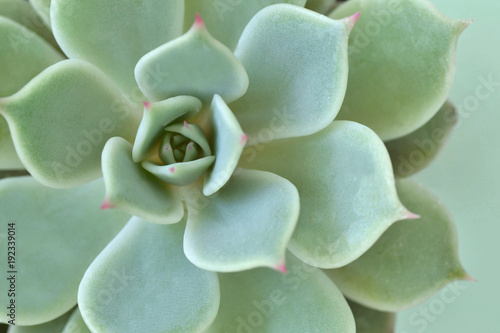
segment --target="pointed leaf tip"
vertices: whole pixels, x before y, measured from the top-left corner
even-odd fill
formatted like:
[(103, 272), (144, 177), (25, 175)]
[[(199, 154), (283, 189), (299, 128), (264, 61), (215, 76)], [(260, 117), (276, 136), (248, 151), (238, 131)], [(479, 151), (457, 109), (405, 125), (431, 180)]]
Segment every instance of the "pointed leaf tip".
[(241, 134), (241, 138), (240, 143), (242, 144), (246, 144), (247, 140), (248, 140), (248, 136), (247, 134), (243, 134), (242, 136)]
[(114, 205), (111, 204), (108, 199), (105, 199), (102, 204), (100, 208), (102, 210), (110, 209), (114, 208)]
[(417, 219), (421, 218), (421, 216), (410, 211), (407, 211), (406, 215), (404, 219), (406, 220), (410, 220)]
[(287, 274), (287, 269), (286, 264), (283, 260), (283, 262), (272, 268), (276, 269), (275, 270), (280, 272), (284, 274)]
[(151, 103), (149, 102), (143, 102), (143, 105), (145, 109), (150, 109), (151, 105)]
[(185, 128), (189, 128), (189, 126), (187, 122), (188, 121), (184, 121), (184, 126)]
[(205, 28), (205, 24), (199, 13), (196, 13), (195, 24), (194, 22), (194, 27)]
[(478, 280), (469, 274), (467, 273), (465, 273), (465, 276), (459, 280), (473, 282), (478, 282)]

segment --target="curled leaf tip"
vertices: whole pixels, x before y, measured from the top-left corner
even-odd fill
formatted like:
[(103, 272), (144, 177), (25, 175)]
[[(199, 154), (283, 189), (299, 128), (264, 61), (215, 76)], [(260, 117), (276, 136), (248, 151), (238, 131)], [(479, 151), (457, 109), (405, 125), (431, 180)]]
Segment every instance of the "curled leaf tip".
[(205, 26), (205, 24), (199, 13), (196, 13), (196, 16), (194, 26), (197, 27), (204, 28)]
[(241, 136), (240, 143), (242, 144), (246, 144), (246, 143), (248, 139), (248, 135), (246, 134), (242, 134)]
[(406, 215), (405, 216), (405, 220), (410, 220), (417, 219), (421, 218), (421, 216), (410, 211), (407, 211)]
[(149, 102), (143, 102), (143, 105), (145, 109), (149, 109), (151, 107), (151, 103)]
[(102, 204), (100, 208), (102, 210), (110, 209), (114, 208), (114, 205), (111, 204), (108, 199), (105, 199)]

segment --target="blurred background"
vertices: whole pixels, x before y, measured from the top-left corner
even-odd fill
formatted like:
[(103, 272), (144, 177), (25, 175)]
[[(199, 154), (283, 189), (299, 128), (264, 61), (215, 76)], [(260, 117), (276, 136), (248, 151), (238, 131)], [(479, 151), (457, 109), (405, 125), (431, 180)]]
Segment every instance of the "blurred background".
[[(399, 315), (395, 333), (500, 333), (500, 177), (500, 81), (500, 0), (430, 0), (447, 16), (456, 19), (475, 19), (459, 40), (457, 62), (457, 72), (450, 98), (459, 113), (459, 123), (440, 155), (429, 167), (414, 177), (418, 181), (430, 189), (448, 208), (456, 220), (459, 242), (459, 254), (465, 268), (478, 282), (462, 282), (444, 289), (428, 301)], [(482, 85), (491, 92), (487, 98), (476, 97), (476, 89)], [(498, 84), (485, 85), (484, 80), (492, 80)]]

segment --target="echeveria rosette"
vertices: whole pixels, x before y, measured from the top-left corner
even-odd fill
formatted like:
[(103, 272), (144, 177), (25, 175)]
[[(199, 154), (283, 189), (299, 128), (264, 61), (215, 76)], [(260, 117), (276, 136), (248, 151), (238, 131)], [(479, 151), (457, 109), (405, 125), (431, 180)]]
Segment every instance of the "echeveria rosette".
[[(87, 2), (54, 0), (45, 21), (51, 25), (60, 47), (71, 59), (65, 61), (41, 38), (31, 37), (21, 51), (26, 60), (37, 54), (32, 72), (10, 70), (8, 77), (16, 88), (0, 97), (0, 110), (8, 122), (20, 161), (11, 153), (3, 167), (25, 167), (45, 186), (70, 188), (63, 190), (50, 189), (27, 177), (0, 182), (1, 215), (16, 221), (28, 241), (21, 245), (23, 271), (42, 272), (24, 276), (20, 299), (31, 308), (19, 308), (18, 323), (42, 330), (50, 329), (107, 332), (233, 331), (238, 330), (355, 332), (354, 317), (360, 333), (369, 328), (367, 320), (383, 332), (393, 325), (393, 314), (372, 310), (395, 311), (416, 304), (450, 281), (467, 278), (456, 257), (456, 242), (450, 218), (412, 183), (401, 183), (396, 190), (390, 157), (382, 141), (370, 128), (350, 121), (334, 121), (347, 90), (356, 90), (356, 80), (347, 84), (348, 70), (362, 69), (346, 45), (360, 6), (365, 25), (378, 10), (391, 10), (392, 1), (350, 1), (331, 15), (339, 17), (356, 14), (339, 22), (293, 5), (268, 5), (285, 2), (304, 7), (306, 1), (213, 2), (197, 1)], [(412, 0), (400, 6), (402, 15), (390, 17), (394, 24), (384, 25), (391, 37), (411, 32), (421, 16), (434, 23), (421, 31), (426, 36), (443, 33), (442, 53), (453, 55), (457, 35), (464, 23), (443, 18), (427, 1)], [(424, 141), (443, 125), (438, 115), (447, 112), (447, 106), (419, 131), (386, 143), (393, 158), (411, 152), (412, 137)], [(448, 85), (437, 79), (444, 76), (449, 83), (453, 61), (430, 76), (442, 90), (428, 99), (441, 102)], [(420, 250), (419, 239), (445, 239), (443, 243), (427, 241), (424, 260), (407, 270), (401, 263), (413, 263)], [(378, 51), (395, 48), (403, 42), (398, 38), (372, 39)], [(324, 14), (333, 7), (333, 0), (308, 1), (306, 6)], [(21, 62), (1, 54), (0, 66), (21, 68)], [(411, 124), (415, 129), (438, 110), (425, 110)], [(382, 278), (372, 272), (373, 261), (388, 264)], [(397, 256), (385, 249), (403, 241), (409, 245)], [(36, 11), (47, 14), (50, 1), (32, 1)], [(384, 122), (393, 130), (407, 126), (384, 116)], [(393, 222), (417, 217), (402, 205), (398, 197), (424, 221)], [(23, 28), (5, 18), (5, 27), (26, 33)], [(332, 280), (339, 284), (341, 291), (359, 304), (350, 303), (353, 312)], [(400, 270), (411, 271), (419, 279), (400, 278)], [(9, 134), (0, 143), (14, 152)], [(48, 288), (58, 272), (62, 275), (55, 288)], [(430, 56), (436, 52), (431, 45), (420, 50)], [(387, 288), (383, 281), (393, 281), (396, 291)], [(103, 208), (118, 208), (100, 211), (98, 202), (105, 196)], [(41, 236), (52, 239), (47, 243), (34, 241)], [(366, 60), (364, 70), (378, 64)], [(200, 12), (205, 22), (199, 16), (191, 27), (196, 12)], [(361, 288), (370, 276), (375, 281)], [(426, 154), (426, 161), (432, 159), (434, 152)], [(436, 220), (441, 228), (429, 227)], [(427, 92), (419, 91), (417, 102)], [(417, 62), (410, 56), (408, 66)], [(79, 308), (73, 310), (78, 295)]]

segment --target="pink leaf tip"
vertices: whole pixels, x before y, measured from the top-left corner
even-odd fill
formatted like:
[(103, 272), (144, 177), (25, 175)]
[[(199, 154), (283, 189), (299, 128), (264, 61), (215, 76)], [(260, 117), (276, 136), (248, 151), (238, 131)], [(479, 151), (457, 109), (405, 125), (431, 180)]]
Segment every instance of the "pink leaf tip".
[(361, 14), (361, 12), (358, 12), (354, 14), (351, 16), (351, 20), (353, 23), (352, 22), (353, 26), (358, 20)]
[(350, 32), (351, 31), (358, 20), (361, 14), (361, 12), (358, 12), (354, 14), (353, 15), (348, 17), (344, 19), (346, 23), (348, 32)]
[(466, 274), (465, 277), (464, 276), (461, 280), (465, 281), (476, 282), (477, 282), (477, 279), (468, 274)]
[(176, 172), (175, 171), (175, 167), (172, 167), (168, 170), (172, 173)]
[(287, 272), (287, 268), (285, 263), (283, 260), (283, 262), (274, 267), (274, 269), (284, 274), (288, 273)]
[(106, 199), (105, 199), (102, 204), (100, 208), (102, 210), (111, 209), (115, 207)]
[(187, 121), (184, 121), (184, 126), (185, 128), (189, 128), (189, 123), (188, 125)]
[(417, 219), (421, 218), (421, 216), (410, 211), (407, 211), (405, 218), (405, 219), (410, 220)]
[(205, 24), (199, 13), (196, 13), (196, 16), (194, 26), (199, 27), (205, 27)]
[(151, 107), (151, 103), (149, 102), (143, 102), (144, 107), (147, 109), (149, 109)]
[(246, 134), (242, 134), (241, 137), (240, 142), (241, 144), (245, 144), (246, 143), (248, 139), (248, 135)]
[(186, 149), (188, 150), (192, 150), (194, 145), (194, 144), (195, 143), (191, 142), (188, 144)]

